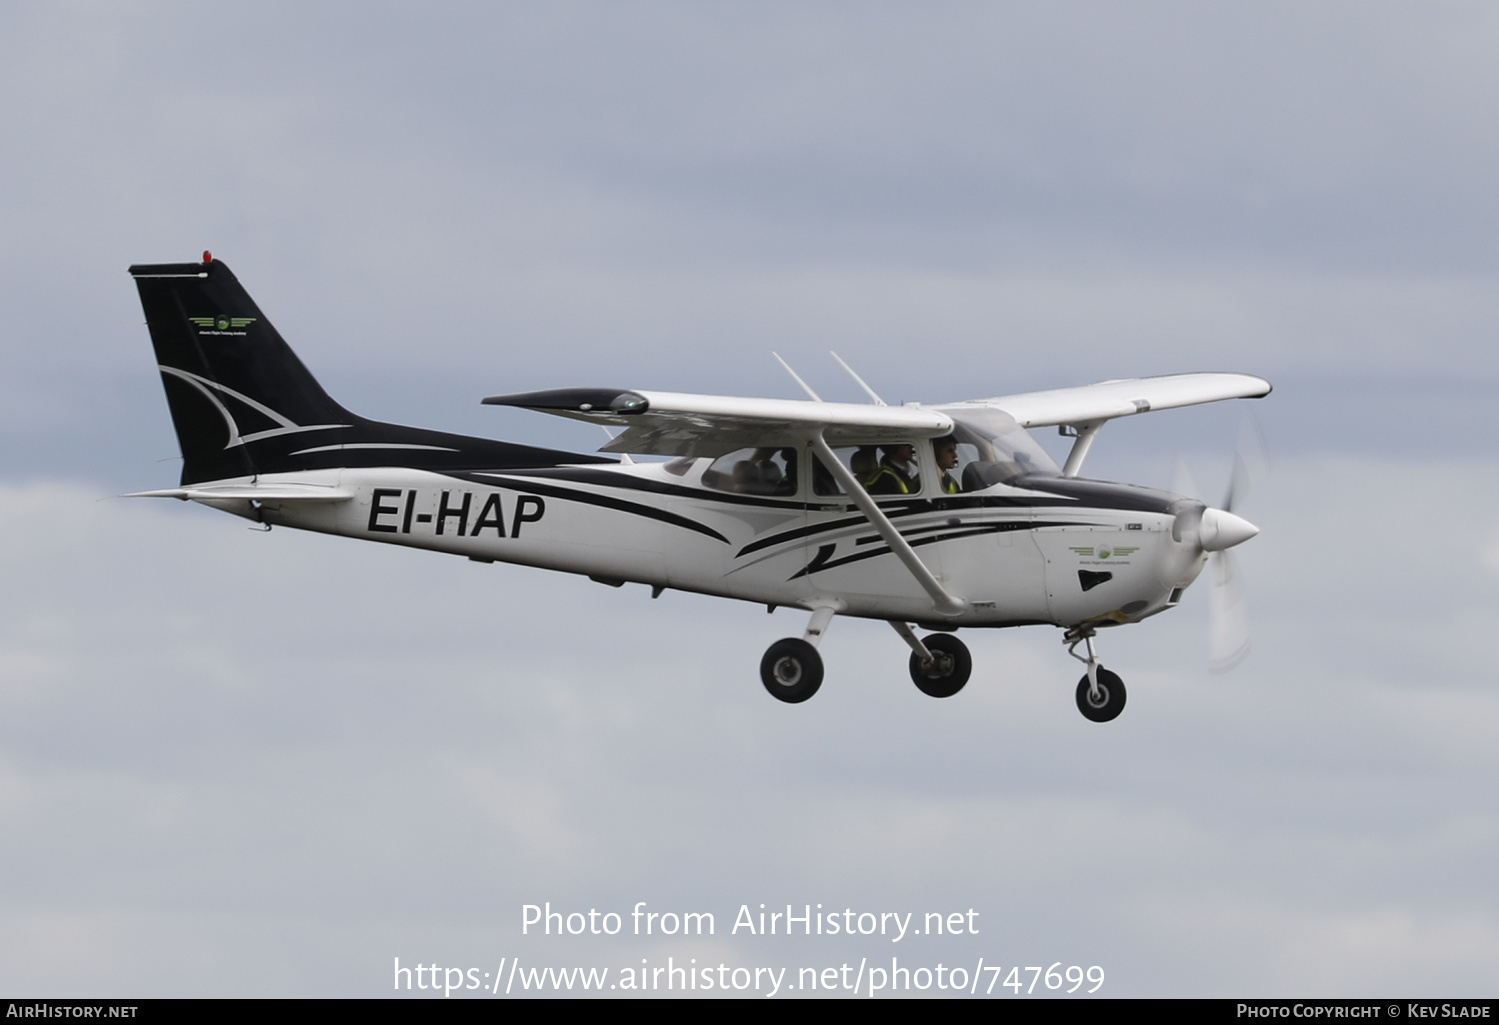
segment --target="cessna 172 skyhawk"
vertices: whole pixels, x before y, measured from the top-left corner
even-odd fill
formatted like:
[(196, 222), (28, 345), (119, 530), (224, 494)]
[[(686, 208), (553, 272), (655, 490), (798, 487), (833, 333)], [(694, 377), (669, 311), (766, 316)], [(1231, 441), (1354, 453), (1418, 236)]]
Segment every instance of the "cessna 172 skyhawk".
[[(760, 663), (764, 687), (782, 702), (804, 702), (824, 679), (818, 645), (836, 614), (888, 621), (911, 649), (910, 674), (923, 693), (942, 698), (959, 692), (971, 674), (971, 655), (954, 630), (1044, 624), (1063, 627), (1069, 652), (1088, 667), (1077, 688), (1077, 705), (1089, 720), (1110, 721), (1125, 705), (1125, 686), (1097, 658), (1093, 637), (1099, 627), (1137, 622), (1176, 605), (1208, 558), (1258, 533), (1241, 517), (1179, 494), (1079, 477), (1088, 448), (1107, 420), (1149, 411), (1270, 393), (1268, 382), (1246, 374), (1200, 373), (1139, 379), (938, 405), (885, 405), (871, 390), (869, 405), (803, 400), (757, 399), (589, 387), (495, 396), (483, 400), (624, 429), (600, 450), (623, 458), (574, 454), (367, 420), (344, 409), (325, 393), (228, 269), (205, 252), (201, 263), (132, 266), (184, 459), (180, 487), (140, 494), (199, 502), (255, 521), (581, 574), (612, 586), (630, 582), (728, 597), (811, 612), (805, 634), (773, 643)], [(1059, 467), (1025, 430), (1050, 425), (1076, 437), (1065, 465)], [(630, 454), (670, 457), (669, 461), (634, 462)]]

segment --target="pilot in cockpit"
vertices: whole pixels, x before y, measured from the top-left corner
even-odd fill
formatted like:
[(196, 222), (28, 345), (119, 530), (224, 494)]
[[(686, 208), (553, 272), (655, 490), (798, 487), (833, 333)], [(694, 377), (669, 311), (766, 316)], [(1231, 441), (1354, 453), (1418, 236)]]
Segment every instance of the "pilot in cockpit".
[(954, 472), (958, 463), (957, 438), (951, 434), (932, 440), (936, 462), (940, 472), (939, 488), (944, 494), (957, 494), (963, 491)]

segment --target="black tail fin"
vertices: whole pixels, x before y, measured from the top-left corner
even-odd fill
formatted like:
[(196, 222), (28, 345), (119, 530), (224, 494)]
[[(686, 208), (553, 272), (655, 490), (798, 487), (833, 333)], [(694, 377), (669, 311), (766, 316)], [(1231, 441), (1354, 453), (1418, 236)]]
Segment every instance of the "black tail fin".
[(266, 318), (226, 265), (216, 260), (205, 264), (135, 265), (129, 269), (137, 284), (184, 458), (183, 484), (248, 475), (267, 468), (256, 467), (260, 448), (252, 455), (250, 441), (320, 431), (345, 431), (359, 421), (327, 395)]
[(532, 467), (602, 460), (584, 456), (369, 421), (340, 407), (320, 386), (222, 261), (198, 263), (132, 266), (184, 459), (182, 485), (267, 473), (352, 466), (411, 466), (437, 470)]

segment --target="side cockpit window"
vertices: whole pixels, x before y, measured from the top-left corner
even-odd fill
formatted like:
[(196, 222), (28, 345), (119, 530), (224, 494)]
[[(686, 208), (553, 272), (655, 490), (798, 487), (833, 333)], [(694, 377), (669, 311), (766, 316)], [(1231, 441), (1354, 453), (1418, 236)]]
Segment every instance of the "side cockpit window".
[(705, 487), (732, 493), (770, 497), (792, 497), (798, 492), (797, 448), (792, 447), (742, 448), (716, 459), (703, 473), (702, 482)]
[[(922, 483), (916, 447), (912, 444), (898, 444), (839, 446), (832, 447), (833, 453), (852, 475), (870, 494), (880, 496), (911, 495), (921, 492)], [(833, 474), (814, 459), (813, 490), (818, 496), (836, 496), (845, 494)]]
[[(940, 408), (952, 417), (956, 428), (950, 438), (954, 443), (952, 456), (938, 451), (938, 461), (944, 472), (944, 481), (950, 477), (957, 480), (959, 492), (976, 492), (996, 485), (1035, 477), (1060, 475), (1060, 469), (1040, 445), (1005, 412), (991, 407), (958, 404)], [(947, 439), (939, 439), (936, 444), (943, 444)], [(945, 484), (944, 490), (950, 491), (950, 485)]]

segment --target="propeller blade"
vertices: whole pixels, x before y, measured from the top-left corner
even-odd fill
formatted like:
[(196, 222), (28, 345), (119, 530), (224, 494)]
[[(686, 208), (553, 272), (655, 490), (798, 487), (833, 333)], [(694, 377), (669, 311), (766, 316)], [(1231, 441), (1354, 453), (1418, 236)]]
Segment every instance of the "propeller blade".
[(1241, 578), (1229, 551), (1218, 551), (1212, 558), (1213, 577), (1210, 593), (1210, 608), (1209, 658), (1210, 670), (1215, 673), (1227, 672), (1244, 660), (1250, 650), (1250, 628)]
[(1255, 536), (1259, 529), (1232, 511), (1242, 505), (1256, 477), (1262, 476), (1269, 466), (1264, 439), (1253, 416), (1246, 416), (1240, 423), (1238, 442), (1226, 494), (1219, 508), (1204, 510), (1197, 520), (1195, 542), (1211, 554), (1211, 580), (1209, 596), (1209, 669), (1215, 673), (1227, 672), (1243, 661), (1250, 651), (1250, 626), (1242, 578), (1228, 549)]
[(1227, 494), (1220, 508), (1231, 512), (1236, 504), (1241, 504), (1256, 480), (1264, 477), (1269, 467), (1266, 443), (1257, 421), (1252, 414), (1247, 414), (1241, 419), (1233, 467)]
[(1233, 507), (1236, 500), (1242, 500), (1248, 490), (1250, 482), (1248, 472), (1248, 468), (1242, 454), (1236, 452), (1227, 492), (1219, 508), (1226, 512), (1232, 512)]

